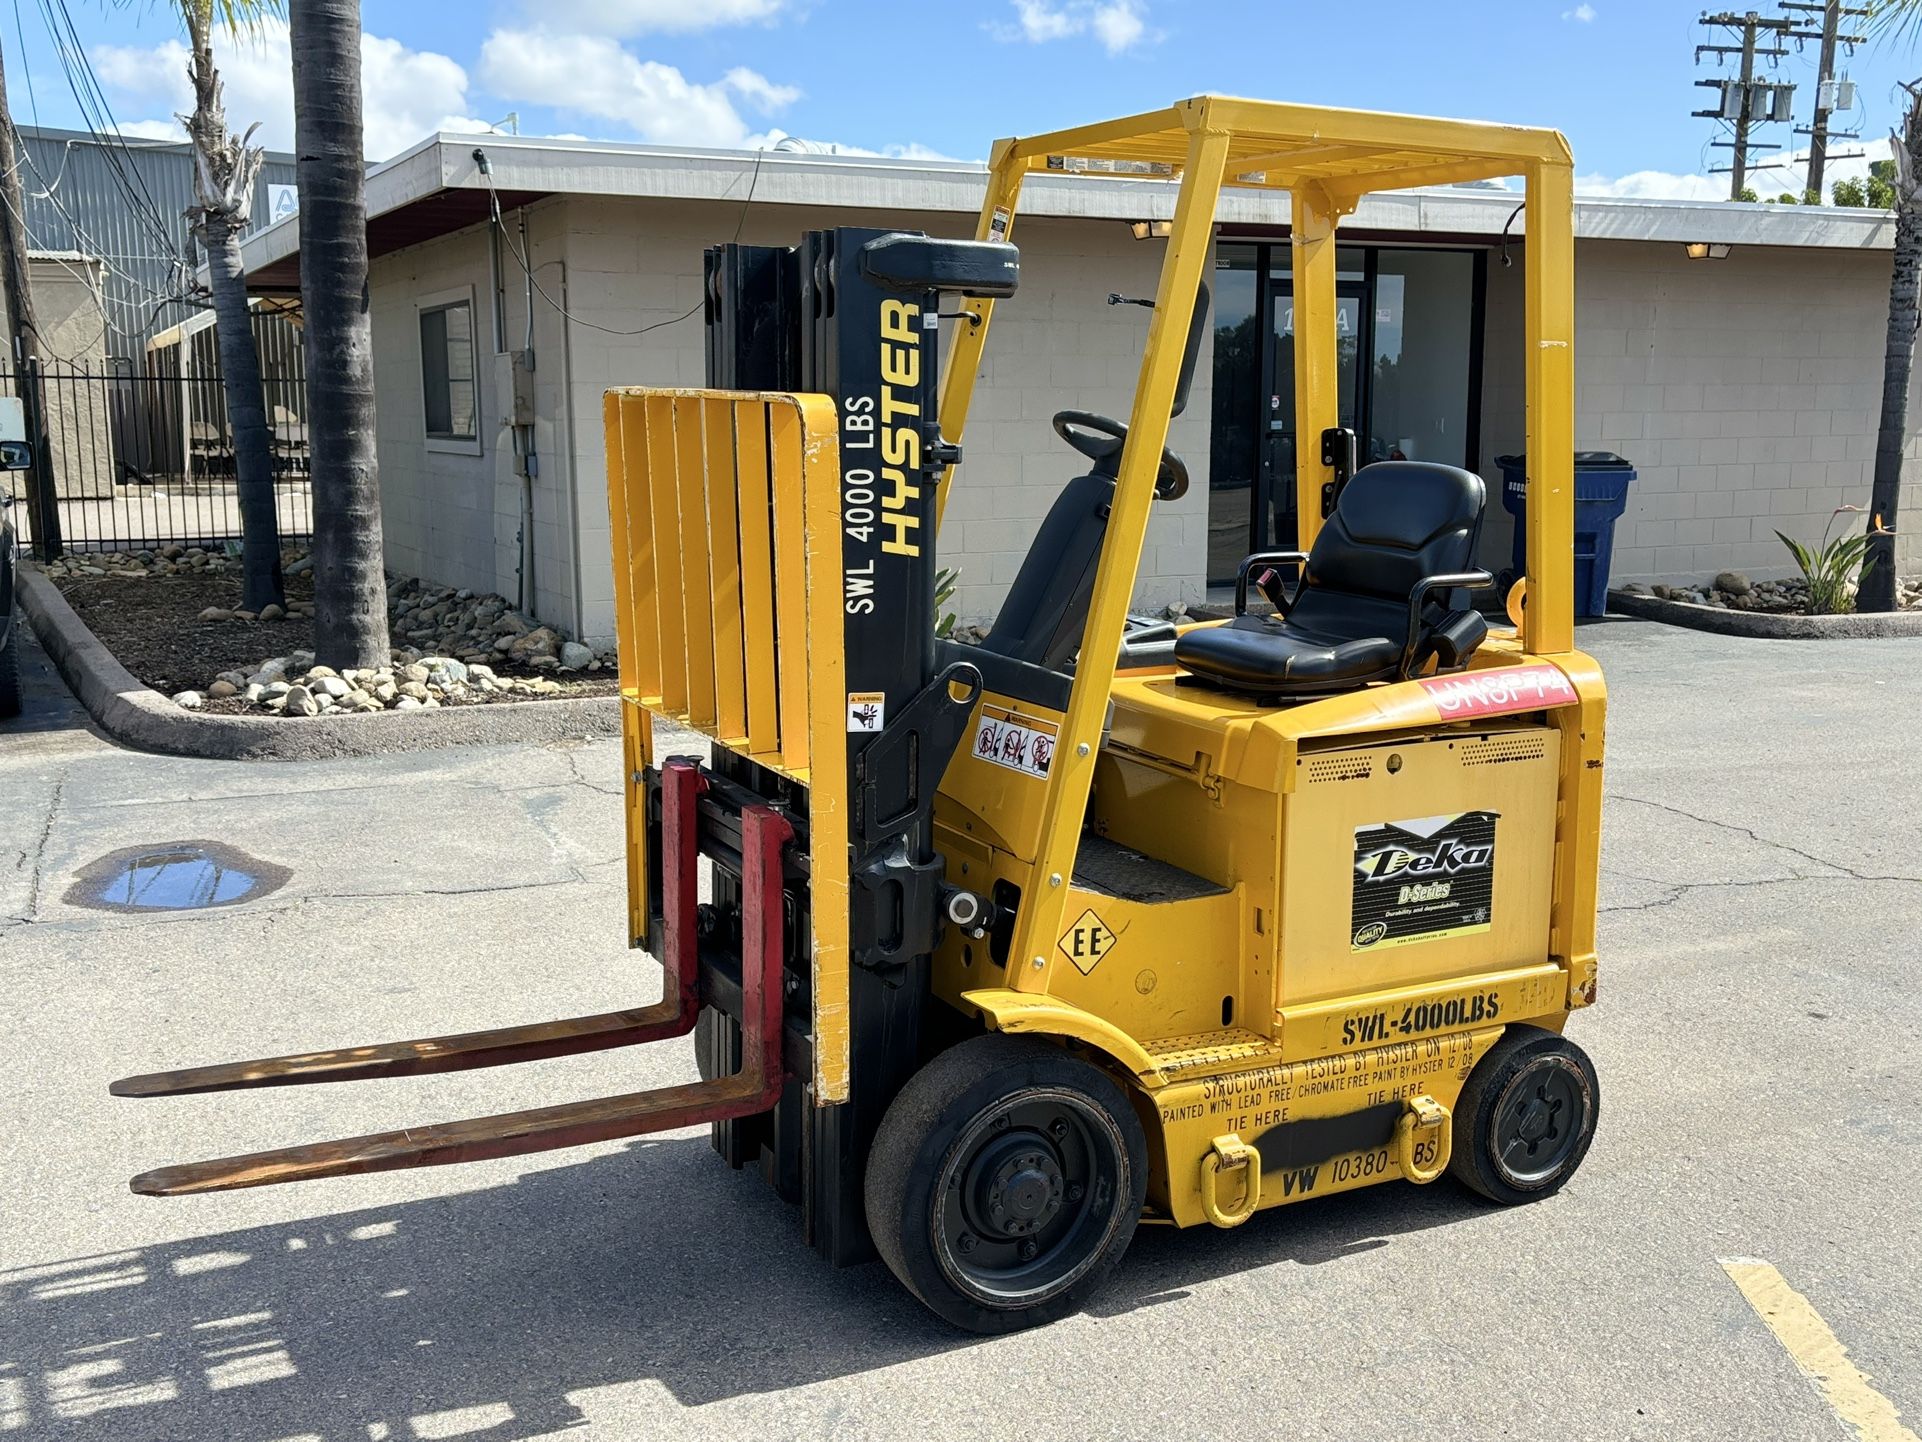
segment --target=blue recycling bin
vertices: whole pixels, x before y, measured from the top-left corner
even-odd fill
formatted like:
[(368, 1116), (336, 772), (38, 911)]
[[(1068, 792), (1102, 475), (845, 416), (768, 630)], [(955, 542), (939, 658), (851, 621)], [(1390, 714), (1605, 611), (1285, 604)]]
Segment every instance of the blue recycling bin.
[[(1628, 491), (1637, 474), (1632, 463), (1610, 452), (1591, 451), (1575, 453), (1574, 580), (1575, 614), (1581, 618), (1599, 617), (1605, 613), (1615, 522), (1626, 510)], [(1504, 508), (1516, 518), (1511, 562), (1516, 575), (1525, 574), (1526, 502), (1526, 464), (1524, 456), (1507, 455), (1495, 457), (1503, 476), (1502, 495)]]

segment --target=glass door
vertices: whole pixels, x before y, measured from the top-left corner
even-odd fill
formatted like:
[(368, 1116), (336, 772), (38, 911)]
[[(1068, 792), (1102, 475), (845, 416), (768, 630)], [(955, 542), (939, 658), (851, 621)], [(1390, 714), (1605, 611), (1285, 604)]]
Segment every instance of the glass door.
[[(1342, 424), (1356, 430), (1362, 464), (1399, 457), (1473, 467), (1477, 464), (1485, 253), (1459, 250), (1343, 247), (1338, 253), (1337, 299), (1339, 411)], [(1255, 549), (1290, 548), (1297, 544), (1296, 473), (1299, 444), (1319, 446), (1319, 437), (1297, 437), (1294, 420), (1293, 296), (1287, 243), (1223, 241), (1218, 247), (1214, 279), (1215, 318), (1208, 558), (1209, 585), (1232, 585), (1240, 559)]]
[[(1291, 282), (1285, 273), (1271, 278), (1268, 378), (1257, 479), (1255, 536), (1249, 549), (1293, 549), (1298, 539), (1296, 465), (1299, 443), (1295, 423), (1294, 309)], [(1358, 279), (1338, 281), (1336, 316), (1338, 405), (1341, 425), (1354, 429), (1359, 410), (1361, 334), (1366, 282)], [(1319, 436), (1307, 438), (1308, 444), (1319, 449)]]

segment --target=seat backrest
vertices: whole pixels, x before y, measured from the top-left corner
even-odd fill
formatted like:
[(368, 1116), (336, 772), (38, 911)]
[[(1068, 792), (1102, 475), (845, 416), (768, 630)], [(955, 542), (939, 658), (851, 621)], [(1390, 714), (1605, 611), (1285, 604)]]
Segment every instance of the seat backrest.
[(1406, 629), (1408, 600), (1416, 584), (1424, 577), (1473, 570), (1486, 495), (1482, 478), (1464, 469), (1431, 462), (1385, 461), (1360, 468), (1342, 490), (1335, 509), (1316, 537), (1291, 618), (1303, 626), (1344, 635), (1400, 635)]
[(1042, 523), (988, 635), (981, 644), (986, 649), (1050, 669), (1059, 669), (1074, 657), (1081, 640), (1114, 493), (1114, 482), (1096, 472), (1073, 479), (1061, 492)]

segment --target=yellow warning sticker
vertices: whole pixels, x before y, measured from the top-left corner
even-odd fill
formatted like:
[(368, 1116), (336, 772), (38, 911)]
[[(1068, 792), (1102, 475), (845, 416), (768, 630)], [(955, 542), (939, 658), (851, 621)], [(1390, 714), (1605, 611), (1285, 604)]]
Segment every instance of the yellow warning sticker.
[(1090, 974), (1116, 943), (1117, 936), (1098, 916), (1092, 908), (1087, 908), (1058, 940), (1059, 949), (1084, 975)]

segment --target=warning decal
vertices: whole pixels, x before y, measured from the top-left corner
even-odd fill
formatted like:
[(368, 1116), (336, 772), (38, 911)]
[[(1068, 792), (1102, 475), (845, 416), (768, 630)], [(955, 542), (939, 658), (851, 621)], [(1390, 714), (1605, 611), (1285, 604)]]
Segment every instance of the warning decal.
[(847, 729), (849, 733), (878, 733), (884, 729), (886, 697), (885, 692), (848, 692)]
[(1087, 908), (1058, 940), (1058, 948), (1085, 975), (1091, 973), (1117, 940), (1115, 933), (1104, 924), (1092, 908)]
[(1356, 828), (1350, 950), (1361, 951), (1490, 930), (1491, 922), (1497, 812), (1474, 811), (1461, 814), (1373, 824)]
[(1047, 777), (1057, 739), (1055, 723), (1034, 718), (1025, 718), (999, 707), (983, 706), (971, 750), (977, 758), (1035, 777)]

